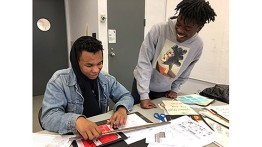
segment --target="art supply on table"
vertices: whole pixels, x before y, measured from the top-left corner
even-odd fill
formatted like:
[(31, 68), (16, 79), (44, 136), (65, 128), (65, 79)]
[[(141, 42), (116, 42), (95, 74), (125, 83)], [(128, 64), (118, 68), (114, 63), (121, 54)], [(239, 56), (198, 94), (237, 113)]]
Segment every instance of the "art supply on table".
[(210, 110), (215, 113), (212, 113), (225, 121), (229, 123), (229, 120), (215, 111), (216, 110), (210, 109)]
[(157, 123), (154, 123), (143, 125), (126, 128), (123, 128), (110, 131), (106, 132), (101, 133), (103, 134), (103, 135), (115, 133), (120, 132), (124, 132), (137, 130), (142, 129), (153, 127), (167, 124), (170, 124), (170, 122), (161, 122)]
[[(202, 109), (208, 112), (212, 115), (226, 122), (227, 123), (229, 123), (229, 120), (223, 116), (213, 109), (204, 108)], [(207, 115), (206, 113), (205, 115)]]
[[(154, 123), (143, 125), (126, 128), (123, 128), (109, 131), (103, 132), (102, 131), (102, 135), (115, 134), (113, 133), (124, 132), (138, 130), (147, 128), (163, 125), (172, 123), (170, 122), (160, 122), (158, 123)], [(70, 140), (77, 140), (82, 139), (82, 136), (78, 136), (70, 138)]]
[(168, 115), (197, 115), (199, 114), (188, 105), (176, 100), (164, 100), (162, 101), (164, 105), (164, 106), (167, 111)]
[(202, 116), (203, 115), (199, 115), (200, 118), (201, 116), (201, 119), (210, 129), (214, 131), (214, 130), (205, 120)]
[(196, 94), (190, 94), (192, 95), (187, 95), (179, 96), (176, 98), (177, 100), (182, 102), (183, 103), (190, 105), (194, 105), (207, 106), (216, 100), (214, 99), (209, 98)]
[[(77, 136), (73, 138), (70, 138), (70, 140), (76, 140), (77, 147), (78, 146), (93, 147), (97, 147), (110, 145), (116, 143), (121, 141), (128, 138), (122, 133), (113, 133), (115, 134), (111, 134), (100, 136), (102, 137), (92, 139), (92, 140), (89, 139), (85, 140), (81, 137), (83, 136)], [(98, 126), (101, 131), (104, 132), (112, 130), (112, 128), (107, 124), (103, 124)], [(73, 145), (74, 147), (74, 144)]]
[(158, 118), (161, 122), (165, 122), (166, 121), (165, 114), (154, 113), (154, 116), (157, 120)]
[(228, 129), (229, 129), (229, 127), (215, 120), (210, 117), (203, 114), (200, 114), (202, 117), (207, 118), (211, 120), (224, 127)]

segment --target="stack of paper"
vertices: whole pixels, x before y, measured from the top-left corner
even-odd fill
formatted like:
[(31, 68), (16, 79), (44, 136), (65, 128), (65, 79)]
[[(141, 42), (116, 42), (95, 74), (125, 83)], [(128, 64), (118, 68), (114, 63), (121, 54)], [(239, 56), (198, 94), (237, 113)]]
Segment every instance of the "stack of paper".
[[(124, 141), (128, 144), (130, 144), (143, 139), (145, 138), (145, 134), (148, 134), (148, 129), (142, 129), (140, 130), (128, 132), (124, 132), (124, 134), (129, 138)], [(127, 121), (125, 127), (125, 128), (137, 126), (142, 125), (148, 124), (147, 122), (137, 115), (138, 114), (132, 113), (134, 114), (129, 114), (127, 117)]]
[(148, 147), (155, 146), (159, 147), (163, 146), (182, 147), (201, 147), (211, 143), (215, 141), (217, 137), (217, 134), (207, 127), (193, 120), (187, 116), (183, 116), (176, 119), (172, 120), (171, 119), (171, 124), (165, 125), (160, 127), (156, 127), (152, 128), (148, 134), (149, 134), (146, 138), (146, 143), (149, 143)]
[(47, 134), (33, 133), (33, 147), (69, 147), (71, 145), (72, 141), (68, 140), (70, 139), (68, 138), (75, 137), (75, 135), (55, 135)]
[(163, 106), (166, 110), (169, 115), (197, 115), (199, 114), (195, 111), (189, 106), (179, 101), (171, 100), (163, 100), (162, 103), (163, 101)]

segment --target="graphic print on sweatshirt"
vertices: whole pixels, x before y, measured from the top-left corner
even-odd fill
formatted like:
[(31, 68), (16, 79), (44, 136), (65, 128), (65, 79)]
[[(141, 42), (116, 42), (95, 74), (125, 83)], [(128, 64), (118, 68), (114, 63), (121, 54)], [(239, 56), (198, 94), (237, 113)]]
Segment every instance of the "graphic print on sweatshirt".
[(176, 43), (169, 41), (171, 40), (166, 39), (164, 46), (160, 53), (157, 60), (156, 67), (155, 67), (157, 71), (166, 76), (168, 76), (172, 78), (175, 78), (177, 75), (184, 61), (185, 60), (190, 49), (186, 47), (177, 45)]

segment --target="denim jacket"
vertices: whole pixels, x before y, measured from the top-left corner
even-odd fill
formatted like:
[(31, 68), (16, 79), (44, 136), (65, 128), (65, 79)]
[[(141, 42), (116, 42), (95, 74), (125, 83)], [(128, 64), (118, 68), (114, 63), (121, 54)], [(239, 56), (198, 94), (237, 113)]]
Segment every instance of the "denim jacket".
[[(76, 120), (79, 116), (83, 116), (83, 106), (84, 98), (82, 95), (81, 90), (78, 84), (77, 85), (76, 76), (71, 68), (59, 70), (54, 73), (50, 80), (48, 81), (44, 95), (43, 103), (42, 108), (41, 123), (44, 128), (49, 131), (56, 132), (60, 134), (64, 134), (71, 133), (77, 134), (76, 125)], [(133, 109), (134, 100), (129, 91), (123, 86), (112, 76), (106, 73), (101, 71), (98, 77), (99, 106), (103, 114), (108, 111), (109, 101), (110, 97), (115, 104), (112, 110), (116, 111), (116, 108), (120, 105), (124, 106), (129, 112)]]

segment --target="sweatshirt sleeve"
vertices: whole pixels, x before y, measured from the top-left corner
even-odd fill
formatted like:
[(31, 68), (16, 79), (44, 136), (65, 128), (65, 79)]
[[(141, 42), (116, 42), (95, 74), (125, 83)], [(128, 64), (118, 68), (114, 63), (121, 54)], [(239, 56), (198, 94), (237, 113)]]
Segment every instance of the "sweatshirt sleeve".
[(137, 81), (137, 89), (141, 99), (149, 99), (149, 91), (150, 93), (149, 87), (152, 71), (153, 69), (152, 62), (155, 52), (159, 34), (160, 33), (158, 28), (156, 25), (152, 27), (152, 28), (148, 33), (143, 42), (141, 46), (138, 58), (138, 62), (136, 67), (134, 71), (134, 76)]

